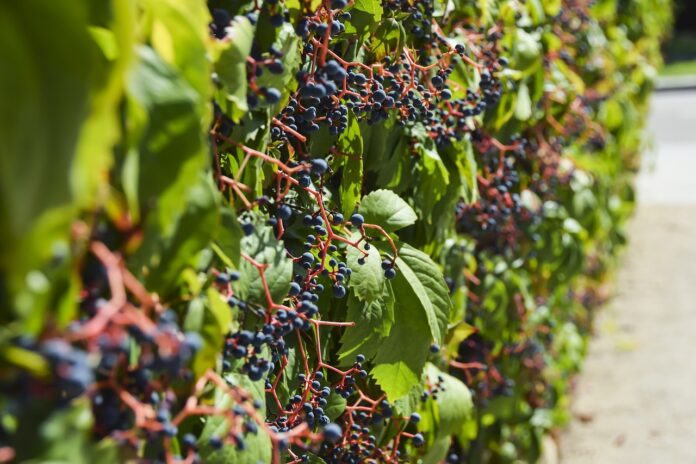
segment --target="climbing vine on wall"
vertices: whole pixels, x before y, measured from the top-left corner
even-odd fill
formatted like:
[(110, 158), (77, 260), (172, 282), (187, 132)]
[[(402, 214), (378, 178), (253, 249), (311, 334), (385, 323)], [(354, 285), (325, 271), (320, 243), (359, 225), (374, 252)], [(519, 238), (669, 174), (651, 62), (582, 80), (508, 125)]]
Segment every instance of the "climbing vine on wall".
[(669, 0), (451, 0), (338, 0), (192, 1), (158, 0), (53, 2), (31, 0), (0, 4), (0, 58), (10, 72), (0, 76), (0, 239), (2, 280), (0, 284), (0, 462), (299, 462), (435, 463), (536, 461), (544, 435), (564, 422), (569, 377), (578, 371), (594, 309), (603, 299), (633, 200), (631, 181), (642, 145), (641, 129), (659, 55), (659, 41), (670, 21)]

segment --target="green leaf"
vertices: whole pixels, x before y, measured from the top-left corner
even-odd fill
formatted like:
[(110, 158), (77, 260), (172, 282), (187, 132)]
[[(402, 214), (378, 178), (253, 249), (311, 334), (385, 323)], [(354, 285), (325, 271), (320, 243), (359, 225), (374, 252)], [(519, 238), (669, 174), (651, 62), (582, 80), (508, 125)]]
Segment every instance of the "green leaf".
[(491, 4), (494, 2), (491, 0), (477, 0), (477, 5), (479, 9), (481, 21), (485, 24), (490, 22), (492, 14), (491, 13)]
[(48, 404), (36, 400), (29, 410), (22, 410), (25, 414), (19, 417), (18, 428), (13, 437), (16, 454), (15, 458), (17, 462), (36, 463), (64, 463), (87, 464), (95, 462), (120, 462), (127, 461), (128, 457), (120, 454), (115, 442), (107, 439), (96, 442), (92, 438), (93, 418), (89, 398), (83, 397), (77, 399), (61, 408), (53, 408)]
[(423, 464), (441, 464), (444, 460), (450, 447), (451, 443), (451, 437), (447, 436), (436, 439), (428, 448), (428, 450), (422, 461)]
[(294, 77), (300, 65), (301, 57), (301, 41), (290, 23), (284, 23), (279, 32), (278, 37), (274, 44), (275, 48), (282, 53), (282, 61), (284, 69), (281, 74), (276, 74), (268, 72), (264, 72), (257, 80), (257, 85), (264, 87), (273, 87), (282, 92), (282, 97), (280, 101), (271, 108), (273, 114), (277, 113), (286, 105), (290, 95), (296, 88), (297, 83)]
[(360, 199), (362, 189), (363, 169), (362, 156), (349, 156), (344, 164), (340, 188), (341, 208), (342, 213), (347, 217), (353, 213)]
[[(38, 334), (45, 322), (46, 315), (64, 304), (71, 305), (74, 312), (74, 300), (64, 300), (71, 297), (71, 281), (76, 277), (71, 275), (72, 260), (68, 259), (70, 250), (68, 235), (75, 211), (72, 207), (49, 209), (37, 220), (29, 232), (9, 250), (0, 255), (8, 277), (6, 282), (11, 300), (6, 306), (0, 306), (3, 317), (19, 317), (22, 322), (22, 331), (28, 334)], [(0, 292), (0, 297), (6, 296)]]
[[(299, 353), (298, 347), (300, 342), (305, 343), (295, 337), (291, 337), (286, 340), (287, 356), (287, 363), (278, 383), (276, 389), (281, 404), (285, 404), (300, 386), (300, 382), (298, 378), (298, 374), (305, 371), (303, 363), (304, 359)], [(273, 400), (268, 406), (271, 413), (275, 414), (278, 412), (276, 403)]]
[(466, 203), (473, 203), (478, 197), (477, 164), (474, 155), (473, 146), (469, 140), (465, 140), (453, 144), (453, 148), (457, 149), (456, 163), (461, 181), (461, 185), (459, 194)]
[(326, 415), (333, 421), (342, 415), (346, 408), (347, 404), (347, 400), (338, 394), (332, 391), (328, 398), (327, 406), (324, 409)]
[(305, 8), (309, 11), (316, 11), (322, 3), (321, 0), (312, 0), (306, 4), (298, 0), (286, 0), (285, 6), (290, 12), (291, 19), (296, 20), (301, 14), (301, 9)]
[(207, 149), (204, 142), (203, 115), (199, 114), (198, 96), (177, 71), (169, 66), (150, 47), (140, 47), (138, 51), (139, 61), (132, 72), (128, 82), (129, 105), (128, 114), (133, 122), (129, 136), (129, 147), (123, 183), (130, 187), (125, 189), (134, 219), (139, 220), (141, 215), (155, 208), (161, 233), (167, 234), (185, 205), (185, 199), (192, 180), (196, 179), (207, 162)]
[(135, 38), (132, 32), (134, 27), (131, 11), (132, 5), (125, 3), (111, 4), (112, 14), (110, 29), (90, 25), (89, 32), (101, 52), (98, 66), (94, 66), (93, 73), (100, 77), (97, 88), (91, 93), (89, 116), (84, 125), (80, 136), (75, 159), (70, 175), (71, 189), (76, 202), (82, 207), (92, 209), (102, 204), (109, 193), (110, 170), (114, 162), (114, 147), (120, 142), (121, 132), (120, 107), (122, 103), (126, 77), (135, 56)]
[[(4, 2), (0, 7), (0, 59), (6, 72), (0, 73), (0, 99), (2, 106), (0, 117), (0, 198), (0, 224), (3, 230), (0, 234), (18, 237), (27, 232), (33, 221), (50, 208), (66, 204), (71, 198), (68, 180), (81, 126), (88, 116), (88, 100), (91, 84), (91, 72), (97, 63), (98, 51), (87, 31), (86, 2), (75, 1), (66, 6), (44, 1), (41, 5), (42, 15), (36, 15), (37, 5), (31, 2)], [(2, 240), (2, 247), (10, 245)]]
[[(369, 124), (364, 120), (360, 122), (360, 132), (363, 139), (364, 167), (365, 171), (372, 171), (381, 175), (385, 167), (385, 164), (392, 164), (390, 160), (394, 158), (404, 157), (407, 153), (403, 150), (397, 150), (403, 140), (403, 129), (389, 120), (375, 124)], [(378, 185), (383, 185), (391, 179), (396, 173), (385, 173), (386, 182), (378, 181)]]
[(416, 213), (413, 210), (403, 199), (393, 192), (389, 190), (376, 190), (362, 198), (359, 211), (364, 217), (366, 222), (376, 224), (381, 226), (388, 231), (394, 231), (413, 224), (417, 219)]
[[(348, 285), (359, 299), (368, 302), (374, 301), (382, 296), (385, 280), (384, 271), (381, 266), (381, 257), (377, 247), (372, 246), (366, 251), (367, 256), (363, 255), (362, 251), (364, 244), (361, 242), (360, 249), (350, 246), (347, 251), (347, 265), (353, 271), (350, 279)], [(359, 240), (360, 234), (355, 232), (350, 239), (353, 242)], [(363, 260), (361, 265), (359, 260)]]
[(420, 383), (420, 378), (423, 367), (427, 359), (432, 338), (428, 330), (424, 330), (428, 323), (427, 318), (420, 303), (413, 293), (410, 285), (401, 272), (390, 283), (397, 298), (394, 308), (395, 321), (388, 336), (382, 343), (373, 362), (375, 366), (370, 373), (391, 401), (396, 400), (408, 394), (412, 388)]
[[(271, 296), (275, 302), (287, 296), (290, 287), (290, 282), (292, 278), (292, 261), (288, 257), (283, 242), (276, 239), (272, 228), (265, 226), (257, 229), (252, 235), (244, 237), (241, 242), (241, 248), (248, 255), (259, 263), (268, 265), (264, 273)], [(246, 260), (241, 259), (239, 287), (241, 297), (260, 304), (266, 304), (264, 289), (259, 270)]]
[(562, 0), (544, 0), (543, 5), (544, 9), (547, 15), (552, 16), (556, 16), (559, 12), (562, 7)]
[(542, 24), (545, 20), (545, 14), (543, 9), (542, 0), (531, 0), (527, 2), (527, 9), (529, 13), (534, 26)]
[(515, 69), (523, 71), (523, 75), (528, 75), (532, 73), (534, 69), (540, 62), (541, 45), (538, 38), (522, 29), (517, 29), (513, 50), (513, 59), (510, 65)]
[(214, 59), (214, 67), (220, 80), (224, 87), (223, 92), (225, 98), (230, 106), (224, 110), (237, 123), (243, 114), (248, 111), (247, 98), (247, 83), (246, 60), (250, 53), (254, 36), (254, 27), (245, 16), (236, 16), (228, 29), (228, 40), (215, 42), (217, 55)]
[[(105, 127), (98, 144), (86, 159), (80, 156), (85, 125), (90, 122), (90, 98), (101, 93), (108, 85), (103, 74), (107, 67), (93, 38), (88, 31), (88, 2), (76, 1), (64, 6), (49, 2), (3, 2), (0, 8), (0, 60), (7, 71), (0, 74), (0, 213), (0, 267), (3, 271), (3, 289), (0, 293), (0, 315), (5, 321), (20, 315), (22, 326), (18, 330), (27, 334), (36, 334), (50, 312), (76, 304), (70, 300), (72, 274), (76, 271), (68, 246), (71, 221), (77, 217), (77, 207), (70, 202), (78, 199), (81, 205), (93, 205), (95, 192), (104, 186), (110, 158), (102, 149), (113, 141), (113, 127)], [(85, 175), (86, 165), (91, 163), (98, 168)], [(60, 318), (73, 311), (61, 311)]]
[(276, 28), (271, 20), (271, 16), (277, 14), (269, 8), (262, 8), (259, 13), (256, 19), (254, 40), (255, 46), (257, 46), (259, 50), (268, 50), (279, 38), (279, 28)]
[(436, 383), (439, 381), (442, 386), (442, 391), (438, 393), (435, 403), (438, 412), (435, 431), (437, 437), (445, 437), (459, 432), (472, 413), (473, 409), (472, 397), (468, 388), (458, 379), (442, 371), (432, 364), (428, 363), (425, 368), (425, 376), (430, 383)]
[(220, 215), (221, 221), (218, 227), (215, 237), (215, 243), (217, 247), (218, 254), (227, 267), (240, 266), (241, 240), (243, 232), (233, 209), (226, 205), (220, 207)]
[(385, 21), (381, 22), (374, 34), (372, 35), (371, 46), (371, 50), (374, 55), (375, 60), (380, 60), (389, 54), (400, 51), (403, 46), (405, 33), (400, 23), (393, 18), (387, 18)]
[[(396, 299), (394, 306), (394, 322), (388, 336), (380, 346), (374, 360), (375, 368), (371, 371), (372, 376), (391, 400), (399, 399), (410, 392), (412, 388), (420, 384), (420, 377), (427, 358), (433, 337), (429, 330), (424, 330), (429, 324), (427, 312), (419, 296), (415, 293), (412, 283), (415, 272), (409, 271), (412, 275), (408, 278), (403, 271), (397, 273), (396, 277), (386, 286), (391, 286)], [(419, 262), (420, 256), (416, 259), (408, 256), (407, 261), (415, 264), (418, 274), (429, 274), (431, 270), (430, 265), (424, 266)], [(428, 277), (426, 282), (435, 283)], [(428, 310), (433, 310), (432, 302)], [(409, 255), (413, 252), (407, 251)]]
[(210, 65), (206, 46), (209, 42), (208, 25), (210, 18), (207, 7), (202, 2), (181, 2), (177, 0), (147, 0), (143, 1), (145, 8), (152, 17), (150, 40), (152, 46), (163, 60), (180, 71), (183, 77), (198, 96), (198, 114), (204, 115), (207, 121), (210, 117), (205, 109), (211, 95), (212, 89), (210, 74)]
[[(74, 406), (65, 410), (54, 412), (49, 419), (43, 423), (38, 431), (40, 443), (46, 446), (43, 453), (43, 459), (50, 461), (86, 462), (85, 450), (89, 445), (89, 432), (93, 422), (92, 416), (89, 409), (89, 403), (84, 397)], [(35, 441), (32, 447), (38, 445)]]
[(348, 298), (348, 310), (345, 321), (356, 323), (354, 327), (347, 327), (341, 339), (341, 347), (339, 354), (340, 360), (352, 365), (357, 354), (363, 354), (368, 359), (372, 359), (376, 354), (383, 339), (388, 336), (394, 323), (394, 295), (390, 284), (386, 284), (380, 298), (371, 302), (360, 301), (351, 293)]
[[(437, 384), (442, 386), (442, 391), (438, 392), (435, 400), (432, 396), (425, 402), (419, 403), (419, 412), (422, 418), (418, 428), (425, 436), (427, 445), (426, 452), (422, 459), (422, 463), (437, 464), (443, 462), (448, 451), (452, 435), (459, 435), (471, 418), (473, 409), (471, 395), (467, 387), (459, 380), (440, 370), (429, 362), (424, 368), (424, 382), (431, 384)], [(465, 442), (468, 438), (461, 437)]]
[(526, 82), (520, 82), (519, 88), (517, 96), (517, 100), (515, 110), (515, 116), (518, 120), (522, 121), (526, 121), (531, 117), (532, 113), (532, 104), (529, 93), (529, 89)]
[(342, 177), (339, 191), (340, 195), (342, 211), (344, 215), (348, 216), (352, 214), (361, 196), (363, 177), (363, 162), (362, 158), (363, 150), (363, 140), (361, 135), (360, 126), (353, 112), (349, 110), (348, 117), (348, 126), (338, 139), (337, 143), (337, 147), (343, 157), (344, 155)]
[[(225, 438), (231, 426), (225, 417), (217, 416), (212, 416), (207, 419), (199, 438), (199, 450), (202, 461), (211, 464), (225, 464), (229, 463), (242, 464), (270, 464), (272, 459), (272, 444), (269, 436), (261, 426), (256, 434), (246, 433), (244, 437), (246, 448), (240, 452), (234, 445), (225, 445), (221, 450), (215, 450), (208, 444), (211, 437)], [(252, 394), (253, 398), (265, 403), (264, 380), (253, 382), (245, 375), (239, 374), (229, 374), (225, 378), (230, 384), (238, 386)], [(214, 403), (217, 408), (228, 409), (234, 404), (231, 398), (221, 390), (216, 389)], [(265, 418), (265, 406), (258, 412)]]
[[(426, 254), (405, 244), (400, 244), (398, 254), (397, 263), (398, 273), (391, 283), (396, 300), (394, 308), (395, 321), (388, 336), (382, 343), (374, 360), (375, 367), (372, 371), (372, 375), (385, 393), (392, 399), (397, 399), (407, 394), (419, 381), (422, 370), (428, 355), (429, 347), (433, 339), (438, 343), (442, 343), (447, 327), (451, 305), (446, 284), (438, 267)], [(427, 325), (431, 330), (423, 330)]]
[(341, 134), (338, 138), (336, 144), (338, 149), (341, 154), (357, 155), (358, 157), (363, 154), (363, 140), (359, 123), (355, 115), (352, 110), (348, 110), (348, 121), (346, 129)]
[(209, 369), (215, 367), (218, 358), (232, 319), (232, 312), (221, 294), (211, 286), (206, 292), (206, 298), (195, 298), (189, 303), (187, 312), (184, 322), (184, 330), (199, 333), (204, 341), (203, 347), (197, 353), (193, 363), (193, 371), (197, 379)]
[(452, 330), (447, 342), (447, 348), (446, 348), (448, 356), (455, 358), (457, 355), (460, 344), (471, 335), (476, 332), (476, 328), (461, 320)]
[(376, 0), (356, 0), (354, 4), (354, 9), (370, 14), (375, 22), (379, 22), (381, 20), (383, 11), (382, 6), (380, 1)]
[(50, 366), (45, 358), (37, 352), (11, 345), (6, 345), (0, 349), (0, 358), (5, 365), (18, 367), (36, 377), (46, 377), (50, 372)]
[(361, 38), (366, 37), (373, 31), (381, 19), (383, 10), (380, 2), (376, 0), (357, 0), (354, 5), (350, 10), (351, 18), (345, 23), (346, 27), (346, 34), (350, 36), (354, 34)]
[[(416, 299), (414, 303), (418, 305), (426, 316), (431, 336), (437, 343), (442, 344), (446, 334), (450, 311), (452, 306), (449, 296), (449, 291), (441, 272), (438, 267), (429, 256), (407, 244), (402, 244), (398, 250), (397, 267), (398, 271), (397, 276), (401, 275), (408, 285), (408, 296)], [(398, 293), (397, 304), (401, 303), (403, 295)]]
[(421, 399), (424, 391), (422, 383), (418, 383), (420, 384), (413, 386), (407, 395), (403, 396), (394, 402), (394, 408), (397, 414), (405, 417), (410, 416), (413, 412), (417, 412), (422, 403)]
[(185, 200), (186, 208), (177, 220), (172, 235), (167, 237), (161, 237), (157, 227), (149, 227), (147, 240), (150, 246), (142, 246), (134, 262), (144, 259), (150, 271), (146, 278), (146, 283), (149, 289), (157, 291), (164, 295), (168, 294), (179, 280), (180, 274), (186, 266), (192, 265), (193, 261), (197, 254), (209, 244), (218, 226), (218, 193), (210, 178), (206, 176), (200, 179), (199, 183), (191, 187)]
[(426, 218), (429, 224), (433, 224), (433, 214), (435, 214), (435, 207), (437, 203), (444, 195), (450, 182), (449, 173), (435, 146), (434, 142), (429, 137), (415, 144), (416, 151), (421, 157), (421, 180), (418, 187), (417, 203), (421, 216)]
[(609, 130), (614, 130), (620, 127), (623, 122), (623, 110), (619, 102), (615, 100), (608, 100), (600, 107), (599, 117), (604, 123)]

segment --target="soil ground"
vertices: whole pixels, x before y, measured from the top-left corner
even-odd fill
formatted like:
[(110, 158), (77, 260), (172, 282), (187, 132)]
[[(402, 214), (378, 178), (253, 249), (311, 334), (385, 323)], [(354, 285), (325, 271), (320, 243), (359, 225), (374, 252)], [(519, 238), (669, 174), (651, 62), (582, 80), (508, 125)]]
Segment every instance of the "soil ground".
[(560, 455), (562, 464), (591, 464), (696, 463), (696, 91), (661, 92), (654, 96), (649, 129), (654, 137), (655, 147), (638, 181), (638, 207), (629, 229), (630, 244), (625, 252), (614, 298), (601, 312), (583, 371), (578, 380), (572, 409), (574, 419), (560, 438)]

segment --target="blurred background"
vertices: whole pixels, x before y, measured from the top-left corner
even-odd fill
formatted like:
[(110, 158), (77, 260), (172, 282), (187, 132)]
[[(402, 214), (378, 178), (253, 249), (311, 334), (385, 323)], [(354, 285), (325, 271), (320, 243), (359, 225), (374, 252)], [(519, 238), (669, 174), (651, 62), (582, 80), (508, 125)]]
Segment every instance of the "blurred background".
[[(696, 206), (696, 98), (696, 0), (675, 0), (674, 31), (663, 47), (664, 65), (657, 82), (657, 91), (652, 95), (647, 132), (651, 147), (644, 153), (641, 172), (637, 180), (637, 209), (629, 230), (630, 242), (619, 276), (615, 297), (601, 313), (595, 327), (596, 337), (591, 341), (589, 354), (578, 382), (573, 405), (573, 420), (563, 440), (562, 464), (696, 463), (696, 390), (696, 363), (692, 360), (696, 349), (696, 286)], [(544, 463), (558, 463), (553, 458)]]
[(673, 34), (671, 40), (666, 43), (663, 50), (665, 62), (665, 66), (661, 74), (667, 76), (692, 75), (696, 76), (696, 1), (692, 0), (675, 0), (675, 21)]

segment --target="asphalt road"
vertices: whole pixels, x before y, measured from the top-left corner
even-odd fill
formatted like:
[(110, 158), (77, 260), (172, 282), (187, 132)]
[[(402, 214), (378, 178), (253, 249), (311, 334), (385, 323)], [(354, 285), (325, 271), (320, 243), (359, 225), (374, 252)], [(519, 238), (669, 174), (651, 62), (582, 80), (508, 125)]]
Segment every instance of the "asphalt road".
[(638, 180), (638, 207), (630, 228), (630, 242), (618, 277), (615, 297), (603, 311), (597, 322), (597, 335), (591, 342), (590, 351), (578, 383), (572, 408), (574, 419), (561, 438), (561, 462), (565, 464), (671, 464), (696, 463), (696, 90), (657, 93), (653, 99), (649, 131), (654, 137), (654, 149), (646, 156), (643, 170)]

